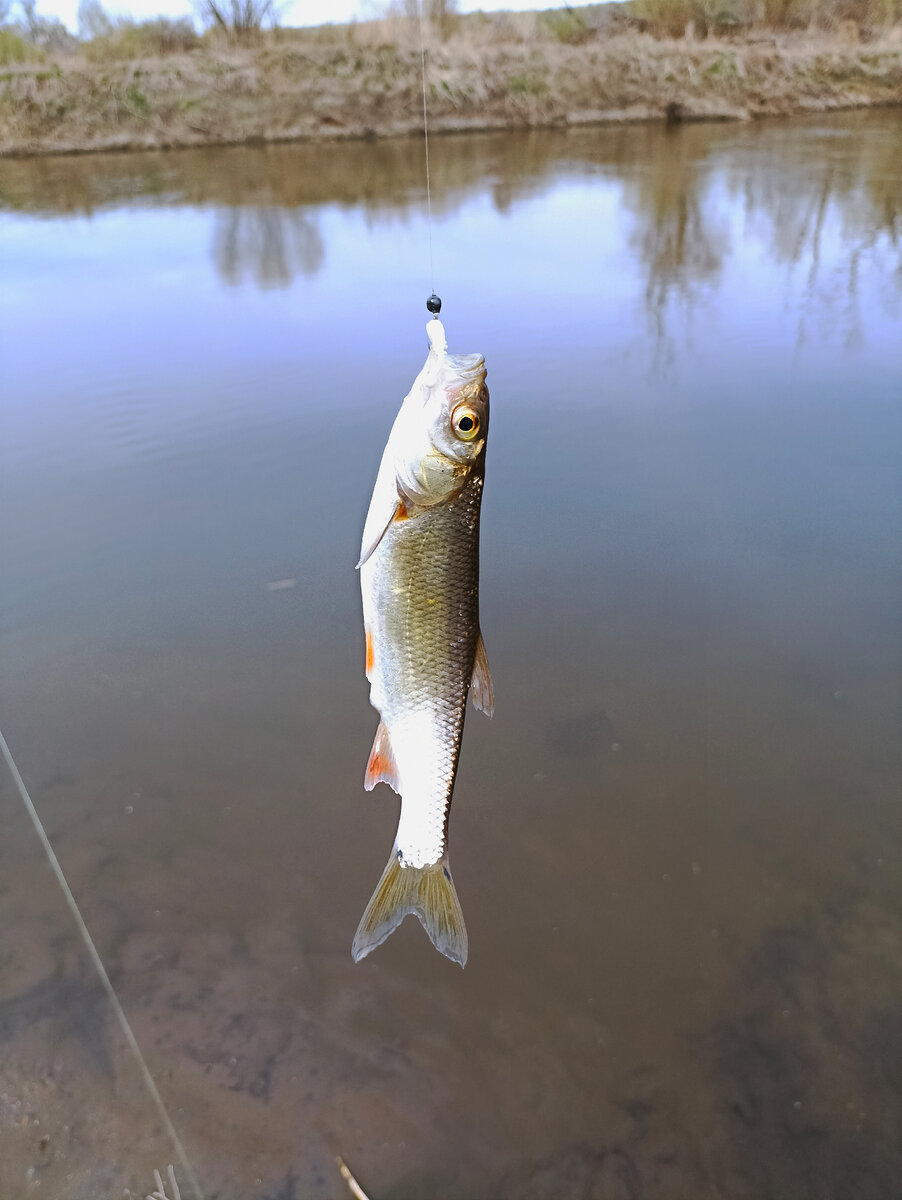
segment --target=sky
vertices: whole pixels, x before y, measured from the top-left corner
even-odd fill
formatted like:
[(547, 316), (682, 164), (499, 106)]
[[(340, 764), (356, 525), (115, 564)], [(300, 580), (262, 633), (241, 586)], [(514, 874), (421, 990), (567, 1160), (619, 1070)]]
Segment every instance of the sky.
[[(280, 7), (282, 25), (311, 25), (329, 22), (346, 22), (352, 19), (368, 19), (381, 14), (388, 6), (388, 0), (286, 0)], [(190, 16), (195, 11), (191, 0), (102, 0), (103, 5), (111, 14), (127, 16), (140, 21), (160, 14), (169, 17)], [(482, 9), (489, 11), (517, 11), (564, 6), (562, 0), (464, 0), (458, 0), (458, 12), (470, 12)], [(77, 12), (79, 0), (37, 0), (37, 11), (43, 16), (60, 18), (74, 33), (77, 29)]]

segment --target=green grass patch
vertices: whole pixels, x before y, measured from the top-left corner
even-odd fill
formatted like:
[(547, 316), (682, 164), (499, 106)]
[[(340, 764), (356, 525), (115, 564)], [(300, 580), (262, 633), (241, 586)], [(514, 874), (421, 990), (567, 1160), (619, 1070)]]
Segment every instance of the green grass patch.
[(142, 93), (133, 82), (127, 88), (125, 94), (126, 98), (136, 115), (144, 118), (148, 115), (150, 106), (146, 96)]
[(704, 75), (715, 78), (734, 78), (738, 77), (738, 73), (734, 60), (724, 57), (718, 57), (705, 68)]
[(512, 94), (524, 94), (537, 96), (547, 92), (548, 88), (545, 81), (533, 74), (526, 73), (509, 77), (508, 82), (508, 92)]

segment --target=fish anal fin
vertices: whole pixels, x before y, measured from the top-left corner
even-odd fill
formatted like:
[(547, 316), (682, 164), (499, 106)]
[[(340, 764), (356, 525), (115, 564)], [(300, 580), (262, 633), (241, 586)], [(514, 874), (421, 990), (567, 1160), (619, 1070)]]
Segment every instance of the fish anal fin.
[(477, 643), (470, 689), (470, 696), (475, 708), (492, 717), (494, 710), (494, 696), (492, 682), (483, 639), (480, 633)]
[(391, 745), (389, 733), (384, 723), (380, 722), (376, 733), (366, 769), (364, 786), (367, 791), (371, 790), (380, 782), (385, 782), (400, 795), (400, 786), (397, 765)]
[(404, 866), (399, 858), (397, 850), (393, 850), (387, 865), (361, 920), (352, 947), (352, 957), (358, 962), (388, 938), (408, 914), (414, 914), (420, 921), (437, 950), (463, 967), (466, 962), (468, 950), (467, 932), (446, 856), (437, 863), (423, 867)]

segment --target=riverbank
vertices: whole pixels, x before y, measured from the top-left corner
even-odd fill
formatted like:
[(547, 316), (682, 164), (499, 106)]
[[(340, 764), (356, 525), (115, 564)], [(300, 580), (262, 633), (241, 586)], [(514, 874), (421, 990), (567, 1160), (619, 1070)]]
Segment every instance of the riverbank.
[[(405, 38), (381, 42), (363, 37), (352, 32), (330, 40), (279, 35), (254, 46), (217, 46), (206, 41), (191, 52), (100, 63), (80, 54), (12, 64), (0, 72), (0, 154), (8, 156), (307, 140), (377, 138), (417, 134), (423, 129), (419, 46)], [(430, 129), (436, 132), (560, 126), (629, 121), (737, 119), (902, 103), (902, 29), (867, 42), (825, 33), (774, 34), (698, 40), (660, 39), (628, 29), (576, 45), (525, 39), (484, 42), (455, 36), (430, 48), (428, 70)]]

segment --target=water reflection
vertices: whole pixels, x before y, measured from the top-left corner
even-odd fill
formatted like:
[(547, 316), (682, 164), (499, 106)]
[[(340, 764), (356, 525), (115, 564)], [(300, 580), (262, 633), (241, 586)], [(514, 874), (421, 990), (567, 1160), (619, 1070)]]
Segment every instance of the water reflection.
[[(790, 276), (801, 278), (797, 333), (800, 344), (808, 339), (811, 322), (823, 323), (822, 335), (840, 337), (851, 351), (867, 341), (861, 302), (861, 275), (865, 270), (874, 277), (867, 291), (890, 314), (898, 313), (902, 287), (902, 196), (896, 176), (902, 141), (889, 132), (874, 138), (857, 135), (853, 127), (832, 138), (825, 136), (812, 139), (813, 145), (792, 146), (791, 170), (780, 169), (788, 154), (767, 170), (752, 172), (734, 166), (728, 175), (732, 195), (742, 201), (750, 225), (762, 236), (775, 260), (787, 266)], [(836, 254), (837, 234), (843, 252)]]
[[(691, 311), (716, 283), (725, 261), (749, 230), (759, 233), (774, 261), (806, 275), (799, 306), (799, 332), (804, 337), (805, 320), (819, 315), (836, 323), (851, 348), (863, 337), (856, 287), (863, 264), (880, 272), (885, 303), (896, 303), (902, 281), (902, 199), (894, 172), (902, 150), (902, 132), (888, 121), (871, 134), (866, 117), (853, 114), (824, 127), (822, 122), (794, 126), (764, 138), (759, 128), (685, 127), (663, 131), (653, 127), (441, 139), (433, 157), (433, 203), (436, 220), (448, 218), (487, 187), (494, 210), (503, 215), (547, 190), (563, 177), (603, 176), (620, 184), (624, 204), (636, 219), (630, 238), (645, 269), (645, 299), (654, 334), (665, 339), (667, 307), (675, 303)], [(8, 210), (89, 216), (122, 203), (216, 207), (213, 256), (224, 279), (233, 283), (251, 279), (261, 286), (283, 285), (320, 269), (326, 252), (315, 209), (328, 203), (361, 208), (370, 225), (406, 219), (423, 208), (422, 144), (411, 139), (374, 144), (276, 146), (268, 148), (5, 162), (0, 169), (0, 204)], [(841, 227), (841, 256), (824, 261), (823, 240), (833, 218)]]
[(667, 308), (675, 301), (691, 312), (705, 287), (715, 284), (730, 248), (730, 236), (725, 216), (709, 203), (707, 159), (681, 130), (668, 129), (659, 140), (658, 152), (648, 160), (647, 166), (627, 179), (624, 200), (636, 219), (631, 241), (646, 272), (645, 300), (659, 362), (667, 355)]
[(325, 252), (322, 237), (313, 216), (306, 211), (267, 206), (255, 208), (237, 207), (217, 210), (213, 241), (213, 255), (218, 270), (223, 279), (230, 284), (239, 284), (250, 276), (260, 287), (287, 286), (299, 274), (309, 276), (315, 275), (323, 263)]
[(799, 343), (805, 342), (810, 321), (825, 323), (824, 336), (839, 335), (850, 350), (866, 341), (859, 291), (861, 271), (867, 268), (879, 277), (873, 292), (890, 313), (897, 312), (902, 286), (902, 198), (895, 174), (902, 149), (902, 131), (884, 130), (873, 140), (841, 125), (812, 138), (777, 130), (764, 146), (756, 130), (745, 133), (723, 162), (706, 130), (675, 130), (661, 137), (645, 171), (626, 178), (625, 199), (637, 222), (631, 239), (647, 271), (645, 295), (652, 330), (661, 348), (666, 346), (668, 309), (677, 304), (684, 318), (714, 291), (725, 262), (750, 235), (758, 237), (768, 258), (786, 269), (785, 282), (795, 290), (800, 271), (802, 283), (792, 301)]

